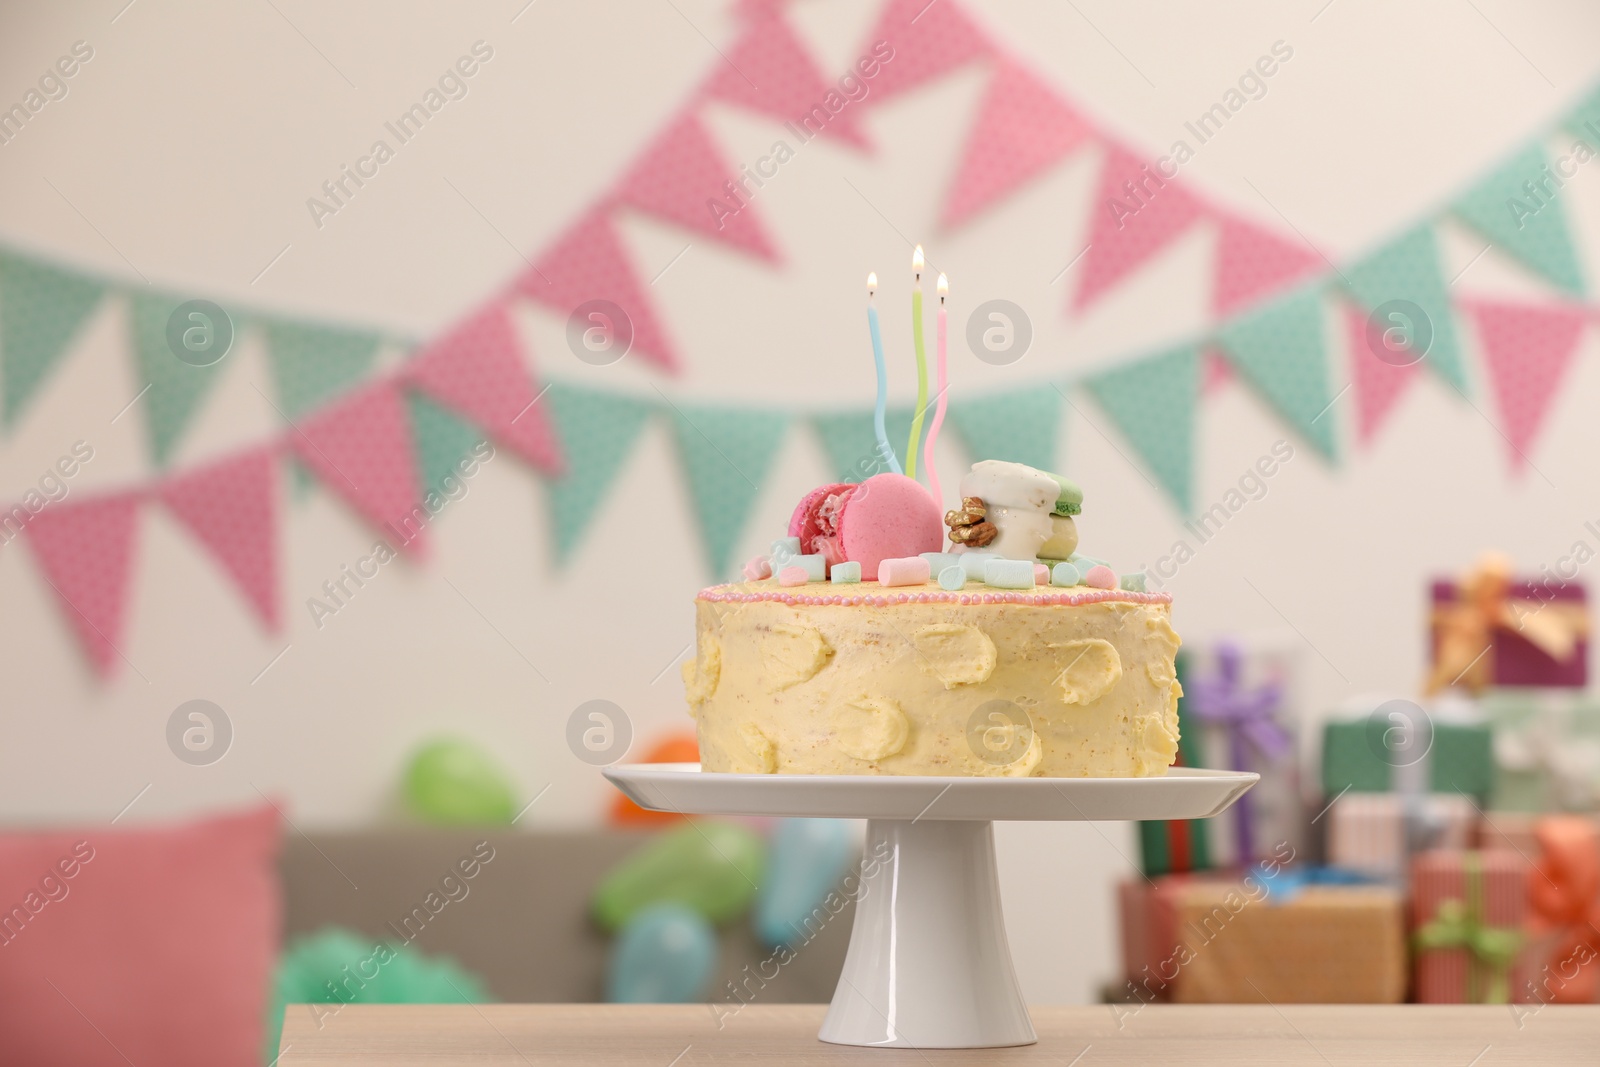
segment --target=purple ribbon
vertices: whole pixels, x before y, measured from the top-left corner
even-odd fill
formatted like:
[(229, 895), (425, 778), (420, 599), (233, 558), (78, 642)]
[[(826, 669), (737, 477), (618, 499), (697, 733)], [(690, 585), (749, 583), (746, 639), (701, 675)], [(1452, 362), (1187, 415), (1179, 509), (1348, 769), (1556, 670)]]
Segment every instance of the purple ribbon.
[[(1254, 689), (1246, 689), (1241, 685), (1242, 655), (1235, 643), (1222, 642), (1217, 649), (1218, 676), (1191, 682), (1185, 693), (1186, 710), (1202, 723), (1223, 729), (1228, 737), (1230, 770), (1248, 770), (1249, 750), (1253, 748), (1268, 762), (1280, 759), (1290, 751), (1294, 740), (1274, 718), (1281, 706), (1284, 687), (1276, 680)], [(1247, 792), (1234, 806), (1240, 863), (1247, 863), (1255, 858), (1252, 796)]]

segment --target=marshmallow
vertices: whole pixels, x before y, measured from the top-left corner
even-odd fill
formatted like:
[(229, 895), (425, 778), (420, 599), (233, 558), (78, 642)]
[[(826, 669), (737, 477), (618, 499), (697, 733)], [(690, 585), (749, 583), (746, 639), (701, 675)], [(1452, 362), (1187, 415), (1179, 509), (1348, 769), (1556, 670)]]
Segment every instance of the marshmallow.
[(1051, 585), (1059, 587), (1072, 587), (1081, 584), (1081, 577), (1077, 568), (1071, 562), (1059, 562), (1053, 567), (1051, 573)]
[(861, 564), (857, 561), (845, 561), (833, 565), (830, 570), (831, 582), (838, 584), (852, 584), (861, 582)]
[(952, 565), (944, 568), (939, 572), (938, 581), (941, 588), (947, 591), (958, 591), (964, 588), (967, 578), (966, 572), (961, 566)]
[(1089, 568), (1084, 577), (1084, 583), (1093, 588), (1108, 590), (1117, 588), (1117, 578), (1114, 572), (1109, 567), (1102, 564), (1098, 564)]
[(1034, 563), (1030, 560), (992, 559), (985, 564), (983, 571), (983, 580), (989, 586), (1008, 589), (1027, 589), (1035, 586), (1034, 571)]
[(809, 579), (807, 572), (802, 566), (788, 566), (778, 572), (778, 581), (781, 586), (789, 587), (806, 585)]
[(801, 554), (794, 556), (785, 562), (790, 566), (801, 568), (807, 575), (807, 580), (813, 582), (820, 582), (825, 580), (827, 570), (826, 559), (822, 554)]
[(880, 586), (897, 586), (920, 585), (929, 582), (931, 570), (929, 562), (921, 557), (904, 557), (881, 560), (878, 566), (877, 577)]
[(1142, 571), (1122, 575), (1120, 579), (1120, 588), (1126, 591), (1146, 592), (1146, 574)]
[(772, 569), (771, 562), (767, 557), (756, 556), (745, 563), (743, 570), (745, 578), (750, 581), (763, 580), (772, 577)]
[(1048, 585), (1050, 582), (1050, 568), (1046, 565), (1042, 563), (1034, 563), (1034, 584), (1039, 585)]

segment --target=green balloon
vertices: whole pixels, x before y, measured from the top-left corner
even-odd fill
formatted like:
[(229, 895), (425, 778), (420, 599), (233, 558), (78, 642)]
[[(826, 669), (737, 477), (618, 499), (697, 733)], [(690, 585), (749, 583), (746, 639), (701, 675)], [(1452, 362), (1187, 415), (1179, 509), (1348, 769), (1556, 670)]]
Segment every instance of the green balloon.
[(453, 824), (509, 824), (516, 811), (515, 793), (505, 772), (476, 744), (463, 738), (440, 738), (426, 744), (412, 756), (404, 772), (402, 791), (407, 805), (414, 814), (429, 822)]
[(760, 836), (738, 824), (703, 820), (662, 833), (611, 870), (600, 883), (592, 899), (592, 913), (599, 926), (610, 933), (619, 929), (644, 907), (664, 902), (685, 904), (713, 923), (724, 923), (740, 917), (751, 905), (764, 870), (765, 844)]

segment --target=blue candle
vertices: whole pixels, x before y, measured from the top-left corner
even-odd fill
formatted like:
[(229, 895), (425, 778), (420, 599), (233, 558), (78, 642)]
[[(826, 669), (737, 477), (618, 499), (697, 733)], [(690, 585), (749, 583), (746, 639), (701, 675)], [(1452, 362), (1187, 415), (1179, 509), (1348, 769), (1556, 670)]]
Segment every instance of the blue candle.
[(878, 316), (873, 299), (877, 282), (875, 273), (870, 273), (867, 281), (869, 298), (867, 312), (869, 328), (875, 363), (877, 387), (874, 415), (874, 425), (879, 461), (886, 462), (894, 473), (903, 473), (900, 463), (887, 438), (885, 420), (887, 401), (887, 373)]

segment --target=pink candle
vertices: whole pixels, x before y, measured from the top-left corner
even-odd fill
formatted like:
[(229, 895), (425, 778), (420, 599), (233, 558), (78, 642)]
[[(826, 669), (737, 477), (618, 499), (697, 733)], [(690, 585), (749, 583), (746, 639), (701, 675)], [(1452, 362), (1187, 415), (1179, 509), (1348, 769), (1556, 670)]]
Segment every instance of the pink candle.
[(941, 489), (934, 462), (934, 449), (945, 413), (947, 396), (947, 372), (946, 349), (947, 319), (946, 306), (948, 291), (947, 276), (941, 273), (937, 281), (938, 304), (936, 315), (936, 392), (935, 409), (924, 441), (923, 456), (931, 493), (938, 506), (943, 507)]

